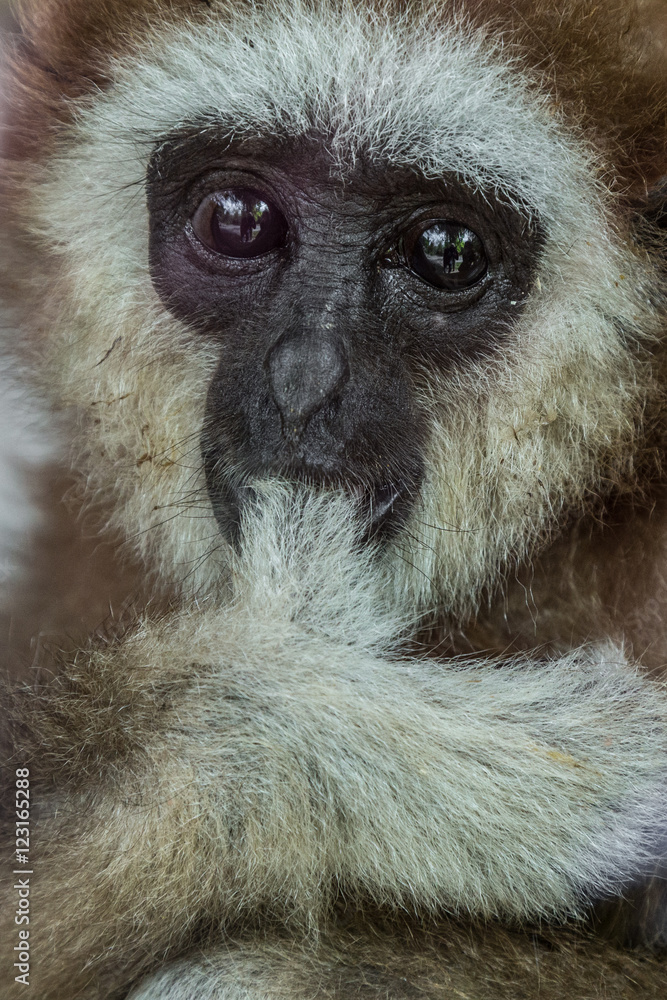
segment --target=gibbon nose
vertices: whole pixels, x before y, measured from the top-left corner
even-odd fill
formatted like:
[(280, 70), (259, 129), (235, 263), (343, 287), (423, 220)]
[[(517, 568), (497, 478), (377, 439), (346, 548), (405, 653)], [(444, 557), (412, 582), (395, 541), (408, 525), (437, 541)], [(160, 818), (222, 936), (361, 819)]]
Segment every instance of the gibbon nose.
[(336, 397), (349, 379), (349, 365), (346, 351), (339, 339), (326, 335), (314, 335), (312, 331), (289, 332), (281, 337), (268, 353), (267, 362), (273, 398), (282, 416), (284, 429), (294, 433), (299, 433), (315, 413), (329, 401)]

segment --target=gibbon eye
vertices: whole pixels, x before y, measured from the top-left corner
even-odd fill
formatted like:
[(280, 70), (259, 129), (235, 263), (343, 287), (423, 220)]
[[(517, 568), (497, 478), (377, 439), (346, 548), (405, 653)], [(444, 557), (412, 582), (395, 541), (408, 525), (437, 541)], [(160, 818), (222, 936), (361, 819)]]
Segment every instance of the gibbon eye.
[(285, 245), (288, 227), (286, 220), (279, 210), (255, 191), (242, 188), (234, 188), (216, 192), (207, 196), (199, 206), (192, 219), (192, 228), (200, 242), (215, 253), (233, 258), (255, 258)]
[(472, 286), (482, 278), (487, 270), (488, 262), (482, 241), (474, 232), (457, 221), (449, 220), (436, 220), (413, 232), (406, 244), (406, 257), (408, 265), (414, 273), (433, 286), (448, 291), (458, 291)]

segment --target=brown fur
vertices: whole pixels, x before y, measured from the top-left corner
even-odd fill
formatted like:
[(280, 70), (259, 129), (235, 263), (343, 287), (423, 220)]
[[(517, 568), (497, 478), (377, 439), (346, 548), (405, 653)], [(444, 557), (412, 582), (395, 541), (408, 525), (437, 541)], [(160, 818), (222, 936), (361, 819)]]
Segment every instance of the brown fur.
[(667, 153), (667, 63), (664, 46), (667, 35), (667, 13), (663, 4), (629, 0), (599, 3), (594, 0), (572, 0), (556, 3), (545, 0), (483, 0), (477, 5), (483, 23), (494, 17), (502, 30), (509, 33), (536, 71), (541, 84), (552, 88), (556, 108), (564, 112), (569, 121), (578, 121), (586, 134), (605, 155), (607, 162), (607, 180), (630, 197), (641, 198), (651, 186), (663, 177)]
[(667, 983), (667, 974), (655, 960), (645, 955), (621, 953), (598, 941), (568, 932), (538, 929), (522, 934), (496, 926), (472, 927), (452, 921), (430, 928), (415, 927), (406, 921), (401, 925), (387, 923), (375, 925), (351, 917), (346, 928), (324, 938), (319, 948), (278, 948), (269, 941), (240, 943), (238, 960), (227, 972), (228, 981), (265, 989), (281, 1000), (305, 1000), (314, 996), (327, 1000), (491, 1000), (565, 1000), (626, 1000), (658, 996)]
[(111, 628), (137, 607), (144, 607), (157, 596), (147, 591), (142, 568), (128, 563), (126, 558), (120, 560), (113, 540), (100, 540), (97, 520), (102, 516), (99, 510), (93, 522), (80, 516), (77, 502), (72, 497), (74, 484), (71, 475), (58, 467), (50, 467), (30, 476), (31, 491), (39, 505), (42, 521), (34, 532), (29, 549), (24, 555), (24, 574), (13, 584), (11, 604), (0, 612), (0, 647), (2, 658), (14, 676), (28, 679), (53, 666), (53, 651), (81, 647), (96, 630)]
[(614, 505), (596, 518), (576, 522), (559, 539), (507, 581), (501, 595), (490, 595), (488, 606), (457, 633), (440, 635), (438, 653), (488, 652), (496, 655), (534, 648), (536, 643), (556, 650), (609, 637), (625, 643), (631, 655), (654, 673), (664, 673), (667, 666), (667, 639), (663, 626), (667, 613), (667, 589), (665, 582), (667, 531), (665, 506), (661, 486), (652, 498)]

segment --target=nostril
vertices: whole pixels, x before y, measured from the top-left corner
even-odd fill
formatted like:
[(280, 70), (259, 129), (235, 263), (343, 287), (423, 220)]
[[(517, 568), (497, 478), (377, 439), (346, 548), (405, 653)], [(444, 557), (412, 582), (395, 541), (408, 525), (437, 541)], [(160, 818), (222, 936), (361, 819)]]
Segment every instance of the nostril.
[(309, 419), (328, 402), (337, 396), (349, 378), (349, 364), (344, 346), (337, 338), (300, 333), (284, 335), (273, 347), (266, 358), (272, 394), (285, 424), (292, 430), (303, 428)]

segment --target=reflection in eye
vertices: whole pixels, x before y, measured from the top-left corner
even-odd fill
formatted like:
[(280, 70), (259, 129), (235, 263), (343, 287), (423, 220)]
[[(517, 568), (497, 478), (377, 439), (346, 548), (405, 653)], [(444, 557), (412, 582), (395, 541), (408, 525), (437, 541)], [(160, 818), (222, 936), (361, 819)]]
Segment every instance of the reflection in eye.
[(457, 291), (471, 286), (480, 280), (487, 271), (488, 262), (482, 241), (474, 232), (458, 222), (450, 220), (430, 221), (427, 226), (416, 233), (407, 248), (408, 263), (413, 272), (429, 283), (444, 290)]
[(287, 222), (278, 209), (256, 192), (249, 189), (236, 188), (216, 192), (206, 197), (197, 210), (192, 220), (193, 232), (204, 245), (218, 254), (234, 258), (251, 258), (260, 256), (286, 244)]

